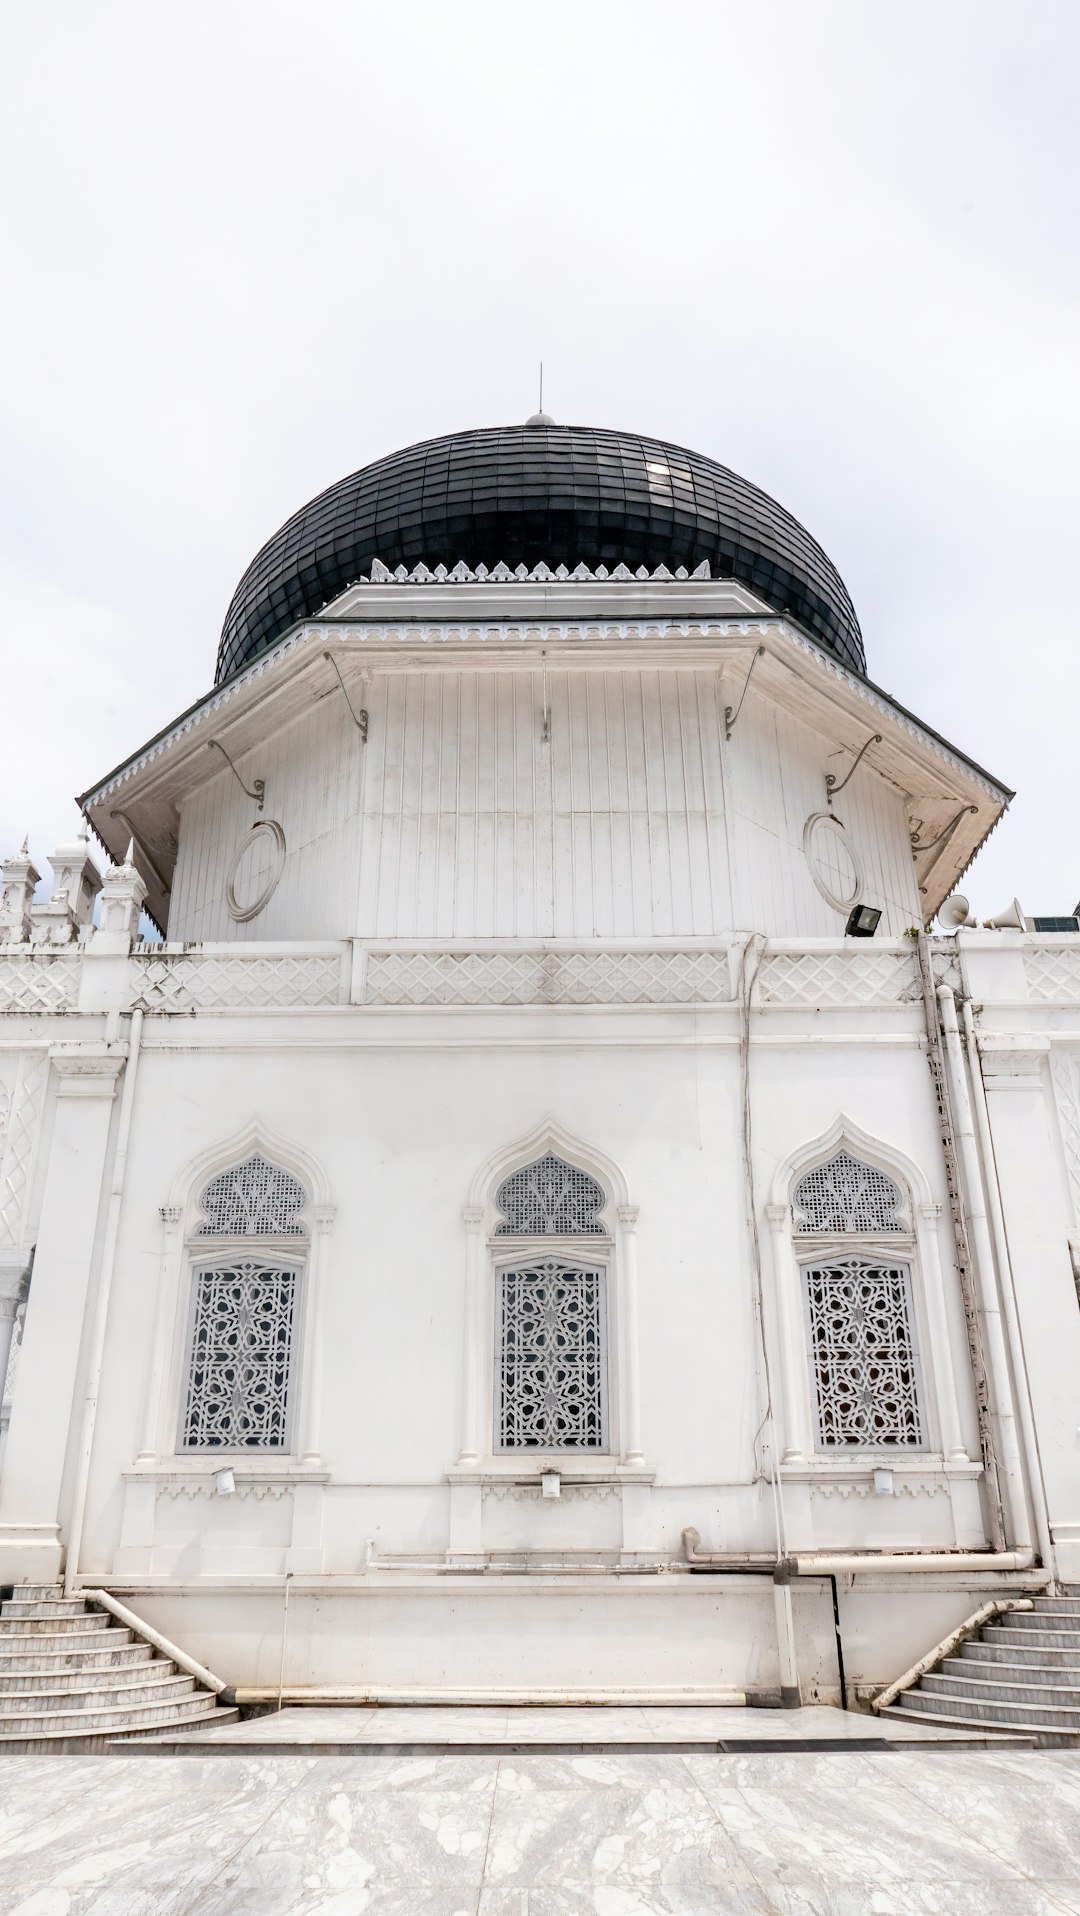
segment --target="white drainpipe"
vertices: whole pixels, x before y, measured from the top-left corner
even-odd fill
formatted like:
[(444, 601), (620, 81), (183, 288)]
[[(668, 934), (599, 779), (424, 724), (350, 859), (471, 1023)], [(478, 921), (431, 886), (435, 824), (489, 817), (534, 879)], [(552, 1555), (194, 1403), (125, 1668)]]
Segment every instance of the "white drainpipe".
[(967, 1051), (980, 1150), (986, 1173), (986, 1186), (1000, 1281), (1003, 1310), (1015, 1364), (1018, 1409), (1040, 1555), (1045, 1566), (1056, 1573), (1055, 1554), (1049, 1522), (1047, 1502), (1006, 1226), (997, 1180), (995, 1155), (974, 1019), (969, 1001), (962, 1006), (963, 1034)]
[(973, 1243), (975, 1272), (1000, 1442), (1000, 1456), (1007, 1485), (1013, 1544), (1017, 1550), (1031, 1549), (1032, 1537), (1005, 1338), (1003, 1330), (990, 1231), (983, 1197), (983, 1182), (954, 993), (948, 985), (940, 985), (937, 992), (945, 1040), (955, 1123), (965, 1186), (965, 1205)]
[(102, 1370), (109, 1303), (115, 1265), (118, 1234), (144, 1013), (136, 1009), (131, 1016), (127, 1061), (122, 1086), (117, 1135), (101, 1265), (91, 1329), (85, 1394), (81, 1414), (75, 1481), (65, 1563), (64, 1593), (71, 1595), (76, 1584), (84, 1523), (87, 1489)]

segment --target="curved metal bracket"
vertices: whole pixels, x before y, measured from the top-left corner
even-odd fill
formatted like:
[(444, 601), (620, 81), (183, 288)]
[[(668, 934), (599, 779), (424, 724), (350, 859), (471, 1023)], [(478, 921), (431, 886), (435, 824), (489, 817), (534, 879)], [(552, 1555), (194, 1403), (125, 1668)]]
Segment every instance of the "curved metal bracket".
[(322, 657), (333, 666), (341, 689), (351, 716), (361, 736), (363, 743), (368, 743), (369, 715), (366, 708), (361, 708), (359, 712), (354, 708), (336, 660), (331, 652), (325, 651)]
[(963, 817), (968, 814), (977, 814), (978, 806), (972, 803), (962, 807), (951, 821), (935, 839), (921, 843), (918, 839), (918, 833), (922, 828), (922, 821), (918, 820), (911, 836), (911, 845), (913, 852), (920, 853), (934, 849), (943, 843), (954, 831)]
[(766, 649), (765, 645), (760, 645), (757, 649), (751, 664), (737, 705), (734, 709), (730, 706), (726, 706), (724, 714), (725, 730), (725, 739), (730, 740), (734, 726), (737, 721), (742, 708), (754, 669), (759, 658), (765, 653)]
[(256, 801), (259, 813), (263, 810), (265, 791), (265, 780), (255, 777), (251, 790), (247, 787), (234, 762), (224, 746), (218, 740), (207, 740), (208, 747), (218, 749), (225, 758), (246, 796)]
[(825, 781), (827, 802), (831, 804), (833, 797), (843, 790), (849, 782), (869, 747), (873, 744), (882, 742), (882, 735), (874, 734), (866, 740), (855, 759), (843, 781), (837, 785), (835, 774), (829, 773), (825, 774)]

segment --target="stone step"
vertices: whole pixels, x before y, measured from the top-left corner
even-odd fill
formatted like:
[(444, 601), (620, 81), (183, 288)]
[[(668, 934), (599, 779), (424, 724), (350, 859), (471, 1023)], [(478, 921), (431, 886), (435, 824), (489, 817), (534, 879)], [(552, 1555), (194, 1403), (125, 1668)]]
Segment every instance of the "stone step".
[[(145, 1740), (160, 1737), (161, 1729), (154, 1725), (130, 1728), (120, 1725), (104, 1730), (85, 1727), (42, 1731), (36, 1734), (0, 1736), (1, 1754), (47, 1754), (68, 1753), (95, 1754), (109, 1752), (121, 1753)], [(214, 1728), (239, 1721), (239, 1709), (215, 1707), (213, 1699), (209, 1697), (203, 1715), (185, 1719), (184, 1730)]]
[(11, 1600), (51, 1600), (65, 1596), (62, 1583), (44, 1584), (32, 1584), (28, 1583), (11, 1586)]
[[(172, 1661), (159, 1658), (153, 1661), (143, 1661), (132, 1664), (94, 1669), (57, 1670), (51, 1666), (43, 1668), (40, 1664), (26, 1671), (0, 1676), (0, 1715), (5, 1701), (33, 1693), (101, 1693), (108, 1690), (141, 1688), (179, 1679)], [(196, 1680), (179, 1674), (190, 1685)]]
[(989, 1626), (984, 1633), (984, 1640), (993, 1643), (1003, 1643), (1021, 1645), (1049, 1647), (1053, 1646), (1065, 1649), (1080, 1649), (1080, 1632), (1050, 1627), (1038, 1629), (1020, 1629), (1011, 1622), (1007, 1624)]
[(1035, 1608), (1034, 1612), (1009, 1613), (1023, 1615), (1044, 1615), (1051, 1614), (1070, 1615), (1080, 1617), (1080, 1597), (1050, 1596), (1035, 1598)]
[[(1058, 1732), (1041, 1727), (1010, 1726), (999, 1726), (992, 1731), (995, 1737), (1007, 1737), (1020, 1748), (1032, 1747), (1042, 1743), (1055, 1743), (1070, 1746), (1078, 1740), (1069, 1732)], [(946, 1715), (926, 1711), (918, 1713), (919, 1722), (937, 1726), (987, 1732), (992, 1728), (984, 1722), (952, 1714)], [(914, 1713), (904, 1707), (902, 1697), (892, 1704), (884, 1707), (874, 1714), (904, 1720), (910, 1725)]]
[(0, 1697), (0, 1729), (28, 1714), (36, 1716), (54, 1712), (63, 1713), (78, 1709), (101, 1710), (107, 1708), (167, 1704), (195, 1694), (195, 1680), (189, 1676), (171, 1674), (168, 1666), (162, 1664), (163, 1677), (130, 1684), (119, 1683), (100, 1689), (65, 1690), (52, 1687), (14, 1694), (7, 1693)]
[(1024, 1641), (1003, 1644), (985, 1636), (971, 1639), (960, 1646), (960, 1656), (990, 1663), (1014, 1663), (1019, 1666), (1027, 1664), (1058, 1669), (1065, 1673), (1075, 1671), (1080, 1675), (1080, 1650)]
[(1080, 1616), (1069, 1613), (1038, 1609), (1030, 1612), (1012, 1611), (999, 1621), (995, 1621), (987, 1627), (994, 1629), (1002, 1627), (1023, 1632), (1059, 1631), (1074, 1635), (1080, 1640)]
[(1013, 1726), (1030, 1729), (1053, 1728), (1073, 1736), (1080, 1734), (1080, 1709), (1057, 1708), (1021, 1702), (1013, 1704), (974, 1697), (965, 1692), (942, 1690), (926, 1691), (919, 1688), (903, 1693), (902, 1701), (905, 1710), (921, 1717), (928, 1711), (947, 1717), (960, 1717), (967, 1721), (1007, 1728)]
[(133, 1641), (133, 1633), (125, 1627), (117, 1627), (108, 1632), (97, 1627), (97, 1619), (88, 1616), (85, 1620), (88, 1627), (82, 1631), (45, 1632), (29, 1630), (0, 1634), (0, 1670), (4, 1667), (7, 1659), (30, 1653), (44, 1657), (124, 1647)]
[(89, 1639), (94, 1647), (83, 1650), (71, 1650), (67, 1646), (73, 1639), (60, 1639), (61, 1647), (44, 1650), (37, 1647), (0, 1656), (0, 1691), (14, 1679), (29, 1671), (38, 1671), (43, 1674), (77, 1674), (82, 1671), (109, 1671), (117, 1668), (140, 1667), (150, 1662), (155, 1654), (152, 1646), (141, 1642), (121, 1643), (115, 1648), (107, 1641), (99, 1646), (98, 1639)]
[(21, 1598), (8, 1599), (3, 1604), (0, 1613), (5, 1618), (48, 1618), (87, 1615), (86, 1599), (57, 1597), (51, 1598), (22, 1600)]
[(101, 1732), (114, 1736), (135, 1729), (190, 1722), (208, 1715), (207, 1703), (216, 1711), (216, 1699), (202, 1691), (170, 1701), (140, 1705), (133, 1702), (123, 1705), (57, 1709), (20, 1715), (17, 1719), (5, 1718), (0, 1729), (0, 1752), (8, 1748), (10, 1739), (43, 1736), (65, 1736), (74, 1731)]
[(1080, 1686), (1063, 1684), (1052, 1671), (1048, 1682), (1040, 1682), (1038, 1674), (1027, 1672), (1005, 1674), (1009, 1667), (999, 1673), (1000, 1666), (994, 1666), (988, 1674), (979, 1673), (960, 1658), (947, 1658), (939, 1669), (923, 1674), (919, 1687), (933, 1693), (942, 1690), (952, 1694), (965, 1694), (1008, 1703), (1023, 1701), (1080, 1710)]
[(40, 1617), (30, 1616), (10, 1616), (5, 1612), (0, 1615), (0, 1642), (14, 1634), (30, 1633), (40, 1637), (69, 1633), (98, 1632), (109, 1630), (112, 1620), (108, 1613), (93, 1613), (81, 1606), (68, 1615)]

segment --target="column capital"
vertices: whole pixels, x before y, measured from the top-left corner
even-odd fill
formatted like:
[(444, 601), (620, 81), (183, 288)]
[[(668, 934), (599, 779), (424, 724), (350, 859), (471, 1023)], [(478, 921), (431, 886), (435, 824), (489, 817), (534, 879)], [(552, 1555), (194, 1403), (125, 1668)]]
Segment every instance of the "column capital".
[(462, 1211), (462, 1219), (468, 1234), (479, 1234), (482, 1227), (484, 1214), (482, 1206), (465, 1206)]
[(791, 1210), (787, 1203), (766, 1203), (765, 1210), (767, 1219), (772, 1230), (777, 1232), (781, 1230), (790, 1222)]
[(159, 1206), (159, 1214), (166, 1232), (174, 1232), (179, 1229), (182, 1219), (182, 1207), (170, 1205)]
[(50, 1062), (59, 1080), (58, 1097), (92, 1099), (112, 1098), (126, 1060), (126, 1051), (111, 1050), (104, 1046), (69, 1047), (58, 1045), (49, 1049)]
[(919, 1202), (916, 1206), (917, 1213), (928, 1224), (936, 1223), (944, 1214), (944, 1205), (938, 1201), (927, 1200)]
[(321, 1236), (329, 1232), (336, 1218), (337, 1206), (331, 1203), (315, 1206), (312, 1214), (316, 1230)]
[(620, 1226), (626, 1233), (635, 1233), (639, 1217), (639, 1206), (629, 1204), (621, 1204), (616, 1207), (616, 1213)]

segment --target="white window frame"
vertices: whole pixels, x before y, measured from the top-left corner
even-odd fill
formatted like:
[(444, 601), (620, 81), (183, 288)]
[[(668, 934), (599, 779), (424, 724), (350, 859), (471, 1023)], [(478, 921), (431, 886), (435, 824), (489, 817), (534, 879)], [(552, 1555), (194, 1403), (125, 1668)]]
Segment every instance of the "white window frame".
[[(821, 1237), (820, 1248), (811, 1255), (807, 1249), (808, 1234), (800, 1234), (798, 1264), (803, 1308), (815, 1454), (832, 1459), (923, 1457), (929, 1449), (929, 1406), (921, 1358), (921, 1343), (913, 1269), (914, 1243), (899, 1233), (873, 1239), (852, 1233), (842, 1237)], [(850, 1261), (863, 1261), (898, 1271), (906, 1297), (906, 1320), (909, 1328), (916, 1409), (920, 1432), (918, 1441), (901, 1443), (885, 1441), (854, 1444), (830, 1444), (824, 1436), (821, 1409), (822, 1394), (816, 1360), (810, 1293), (810, 1272), (822, 1269), (839, 1268)]]
[[(930, 1433), (932, 1411), (922, 1358), (926, 1332), (920, 1308), (916, 1237), (911, 1228), (912, 1200), (907, 1180), (879, 1154), (841, 1135), (799, 1167), (791, 1180), (792, 1241), (797, 1268), (800, 1312), (804, 1339), (811, 1454), (820, 1459), (856, 1461), (862, 1458), (880, 1463), (885, 1459), (924, 1458), (933, 1447)], [(812, 1332), (808, 1270), (841, 1263), (852, 1257), (901, 1269), (906, 1290), (921, 1439), (917, 1444), (881, 1443), (838, 1445), (826, 1443), (822, 1436), (819, 1383)], [(886, 1178), (899, 1192), (891, 1213), (899, 1228), (874, 1231), (828, 1232), (798, 1229), (795, 1220), (796, 1195), (803, 1180), (842, 1154)]]
[[(295, 1457), (295, 1434), (298, 1429), (303, 1329), (306, 1306), (307, 1238), (289, 1237), (190, 1237), (187, 1247), (187, 1305), (176, 1410), (176, 1454), (186, 1459), (220, 1457), (289, 1460)], [(194, 1359), (194, 1339), (201, 1275), (246, 1262), (294, 1274), (294, 1289), (283, 1439), (281, 1445), (247, 1444), (199, 1445), (184, 1441)]]
[[(487, 1393), (491, 1455), (501, 1461), (561, 1461), (565, 1463), (610, 1458), (617, 1453), (613, 1435), (613, 1409), (616, 1397), (613, 1374), (611, 1239), (603, 1236), (571, 1238), (552, 1235), (535, 1238), (491, 1237), (491, 1280), (489, 1288), (492, 1335), (490, 1339), (490, 1381)], [(503, 1274), (549, 1260), (598, 1273), (600, 1280), (600, 1404), (602, 1444), (594, 1446), (505, 1445), (500, 1439), (500, 1429), (503, 1382)]]

